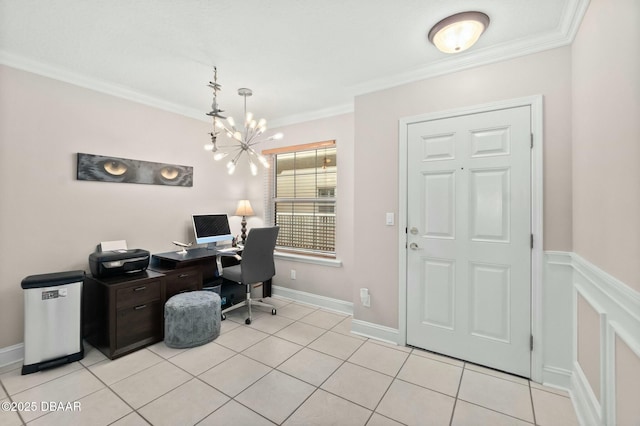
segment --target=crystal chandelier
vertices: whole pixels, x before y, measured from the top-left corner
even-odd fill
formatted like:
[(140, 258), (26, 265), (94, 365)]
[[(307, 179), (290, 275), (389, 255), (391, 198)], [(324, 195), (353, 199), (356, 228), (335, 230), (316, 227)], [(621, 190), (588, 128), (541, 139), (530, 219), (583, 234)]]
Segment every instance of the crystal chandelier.
[[(257, 121), (253, 117), (252, 112), (247, 112), (246, 103), (246, 98), (253, 95), (251, 89), (245, 88), (238, 89), (238, 94), (244, 98), (244, 124), (237, 127), (234, 118), (221, 115), (224, 111), (219, 108), (217, 101), (217, 92), (222, 88), (217, 82), (217, 68), (214, 67), (214, 82), (209, 82), (208, 86), (213, 89), (212, 111), (206, 114), (213, 118), (213, 130), (209, 134), (211, 138), (211, 142), (205, 145), (205, 150), (212, 152), (214, 160), (218, 161), (232, 154), (227, 164), (228, 174), (233, 174), (242, 154), (245, 153), (252, 175), (257, 175), (258, 171), (256, 161), (269, 169), (269, 164), (265, 157), (254, 150), (253, 146), (265, 141), (282, 139), (283, 133), (278, 133), (268, 137), (263, 137), (266, 130), (266, 120), (263, 118)], [(225, 134), (231, 143), (227, 145), (218, 145), (218, 137), (221, 133)]]

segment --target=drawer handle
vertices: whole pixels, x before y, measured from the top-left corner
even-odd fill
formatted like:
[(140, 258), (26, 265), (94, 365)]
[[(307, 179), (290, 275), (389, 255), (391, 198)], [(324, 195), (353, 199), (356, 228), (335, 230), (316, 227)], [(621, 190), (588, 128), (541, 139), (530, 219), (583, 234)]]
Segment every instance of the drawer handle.
[(134, 310), (140, 310), (145, 308), (148, 306), (145, 304), (143, 305), (141, 305), (134, 307)]
[(187, 273), (183, 274), (181, 274), (177, 277), (181, 278), (184, 278), (189, 277), (189, 274)]
[(141, 291), (146, 289), (146, 286), (140, 286), (142, 287), (138, 287), (134, 289), (134, 292)]

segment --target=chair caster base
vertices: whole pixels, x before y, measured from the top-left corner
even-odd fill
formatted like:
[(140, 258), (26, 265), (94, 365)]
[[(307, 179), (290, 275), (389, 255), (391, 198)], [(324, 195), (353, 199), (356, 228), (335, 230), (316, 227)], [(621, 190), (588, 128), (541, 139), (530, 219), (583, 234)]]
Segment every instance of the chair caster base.
[(248, 318), (245, 320), (245, 324), (249, 325), (251, 324), (251, 320), (252, 319)]
[(224, 314), (221, 315), (221, 319), (222, 321), (226, 320), (226, 315)]
[(272, 309), (271, 313), (272, 315), (276, 315), (276, 309), (274, 309), (276, 308)]

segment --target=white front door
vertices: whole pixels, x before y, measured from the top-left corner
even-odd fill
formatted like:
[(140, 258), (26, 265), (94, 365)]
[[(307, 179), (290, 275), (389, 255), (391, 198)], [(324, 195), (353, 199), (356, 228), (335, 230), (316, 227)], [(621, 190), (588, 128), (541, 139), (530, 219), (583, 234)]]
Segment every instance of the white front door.
[(531, 292), (531, 195), (530, 106), (517, 107), (408, 124), (407, 295), (407, 344), (530, 378)]

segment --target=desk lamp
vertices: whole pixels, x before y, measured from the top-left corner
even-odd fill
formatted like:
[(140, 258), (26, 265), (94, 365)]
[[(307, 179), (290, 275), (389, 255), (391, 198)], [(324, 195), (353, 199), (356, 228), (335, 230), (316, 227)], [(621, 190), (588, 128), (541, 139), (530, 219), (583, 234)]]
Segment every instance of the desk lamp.
[(249, 200), (239, 200), (235, 214), (236, 216), (242, 216), (241, 227), (241, 241), (244, 246), (246, 239), (246, 216), (253, 216), (254, 214)]

